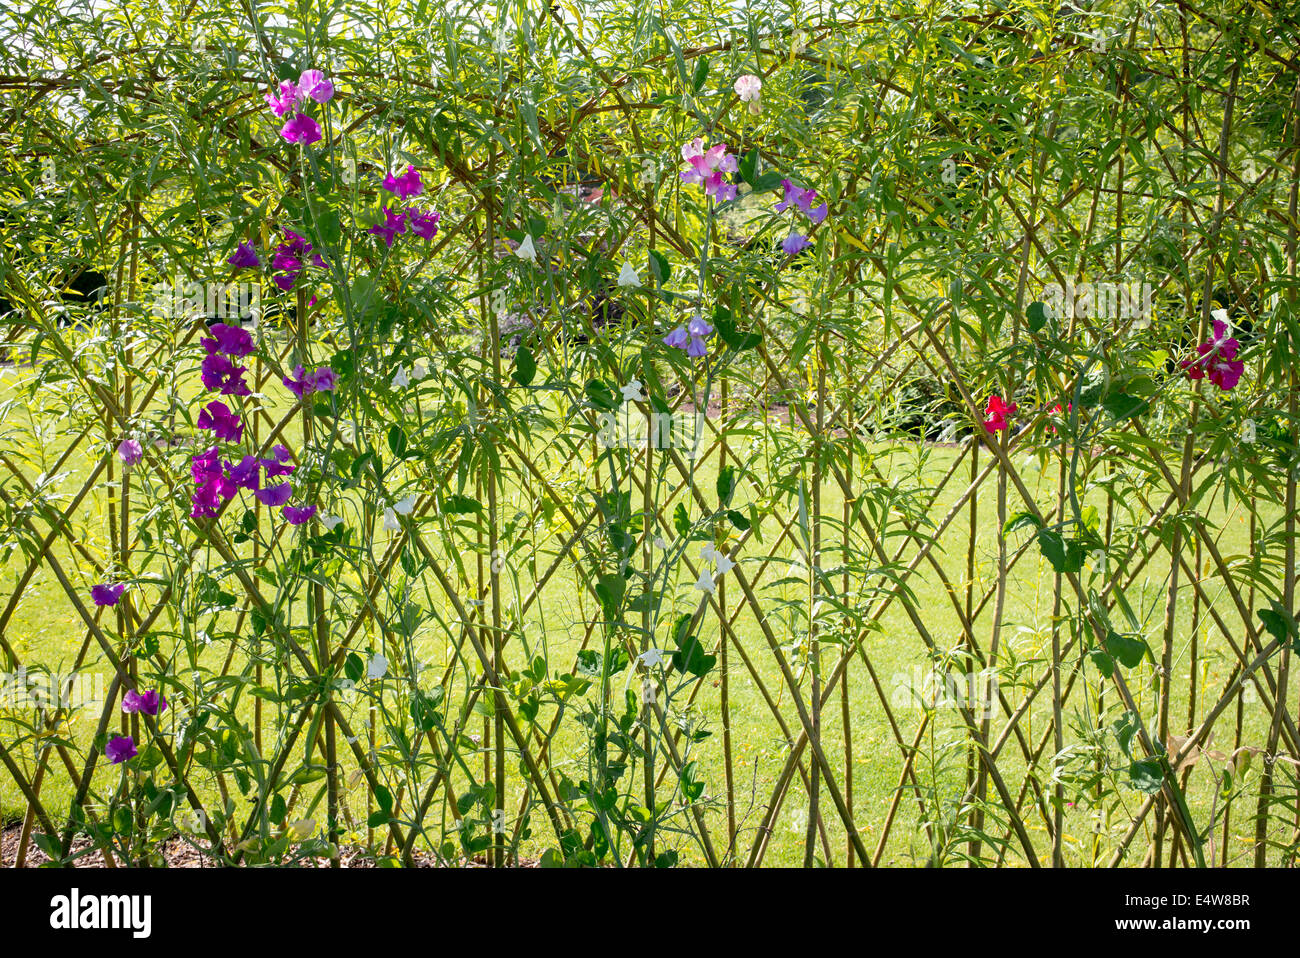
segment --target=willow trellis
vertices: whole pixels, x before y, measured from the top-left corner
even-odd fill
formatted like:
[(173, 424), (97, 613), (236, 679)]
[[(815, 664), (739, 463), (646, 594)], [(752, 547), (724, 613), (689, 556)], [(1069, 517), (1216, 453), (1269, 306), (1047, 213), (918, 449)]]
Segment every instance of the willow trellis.
[[(1252, 4), (1096, 5), (860, 3), (433, 5), (408, 1), (226, 7), (195, 1), (2, 7), (1, 409), (0, 802), (6, 865), (158, 862), (183, 844), (220, 864), (377, 861), (651, 865), (1294, 865), (1300, 844), (1295, 654), (1298, 97), (1295, 11)], [(214, 398), (234, 403), (242, 450), (292, 466), (293, 507), (317, 506), (303, 521), (249, 486), (194, 518)], [(218, 321), (249, 330), (248, 393), (204, 391)], [(735, 158), (710, 185), (682, 180), (696, 136)], [(1234, 386), (1193, 376), (1231, 334), (1242, 361)], [(285, 142), (294, 115), (320, 120), (319, 142)], [(304, 93), (269, 109), (282, 80)], [(686, 350), (693, 315), (711, 331)], [(236, 268), (242, 242), (263, 266)]]

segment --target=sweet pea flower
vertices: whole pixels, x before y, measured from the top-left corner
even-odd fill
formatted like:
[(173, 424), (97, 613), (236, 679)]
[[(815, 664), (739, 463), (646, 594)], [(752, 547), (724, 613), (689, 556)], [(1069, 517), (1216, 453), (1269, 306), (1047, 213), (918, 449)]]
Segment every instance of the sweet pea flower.
[(135, 744), (132, 738), (128, 736), (113, 736), (107, 743), (105, 749), (105, 756), (111, 764), (120, 764), (134, 757), (138, 754)]
[(252, 353), (254, 346), (251, 334), (240, 326), (229, 326), (223, 323), (217, 323), (208, 328), (211, 336), (202, 338), (200, 342), (209, 355), (220, 353), (235, 358), (241, 358)]
[(318, 123), (311, 117), (305, 114), (299, 113), (291, 117), (280, 130), (280, 135), (289, 143), (307, 145), (317, 142), (321, 139), (321, 131)]
[(233, 254), (228, 258), (227, 263), (236, 269), (251, 268), (260, 268), (261, 262), (251, 241), (240, 242)]
[(243, 457), (239, 463), (231, 466), (229, 472), (229, 479), (236, 487), (255, 492), (260, 488), (260, 472), (261, 464), (259, 460), (250, 454)]
[(697, 137), (682, 147), (681, 155), (691, 168), (679, 173), (683, 183), (704, 185), (706, 195), (720, 202), (736, 199), (737, 187), (725, 181), (723, 174), (735, 172), (738, 168), (736, 156), (727, 154), (725, 144), (715, 144), (706, 151), (703, 147), (703, 138)]
[(537, 259), (535, 245), (531, 235), (526, 234), (523, 240), (514, 251), (515, 255), (520, 259), (535, 263)]
[(664, 344), (673, 348), (684, 349), (688, 346), (689, 337), (685, 327), (680, 325), (663, 337)]
[(290, 506), (286, 505), (283, 510), (283, 514), (290, 525), (299, 525), (308, 521), (317, 511), (316, 506), (312, 505), (301, 507)]
[(95, 605), (99, 607), (111, 607), (117, 605), (127, 588), (125, 584), (105, 584), (92, 585), (91, 592), (91, 597)]
[(641, 282), (636, 271), (629, 262), (624, 262), (623, 266), (617, 279), (617, 285), (621, 287), (637, 287), (641, 286)]
[(408, 165), (406, 172), (400, 176), (394, 176), (393, 172), (388, 173), (382, 183), (382, 188), (392, 193), (400, 199), (404, 200), (420, 194), (424, 189), (417, 169), (412, 165)]
[(196, 425), (201, 429), (213, 430), (217, 439), (233, 443), (241, 443), (243, 434), (243, 424), (238, 415), (234, 413), (221, 401), (213, 401), (207, 405), (199, 415)]
[(396, 235), (406, 232), (406, 221), (408, 215), (406, 211), (396, 212), (385, 206), (382, 211), (385, 216), (385, 223), (372, 225), (368, 230), (369, 233), (380, 236), (386, 246), (390, 249)]
[(793, 230), (782, 242), (782, 250), (788, 256), (793, 256), (812, 246), (812, 244), (808, 237)]
[(276, 478), (292, 474), (296, 467), (292, 461), (292, 452), (283, 444), (278, 444), (272, 448), (272, 457), (259, 460), (260, 464), (264, 470), (267, 478)]
[(783, 179), (782, 184), (784, 192), (783, 199), (775, 205), (775, 211), (779, 213), (783, 212), (792, 205), (802, 211), (814, 225), (821, 223), (826, 217), (828, 209), (827, 204), (823, 203), (816, 207), (811, 206), (817, 195), (816, 191), (810, 188), (806, 189), (797, 187), (788, 179)]
[(332, 82), (326, 78), (322, 71), (314, 69), (309, 69), (302, 72), (297, 85), (298, 99), (309, 98), (319, 103), (324, 103), (331, 99), (334, 93), (334, 88)]
[(410, 223), (411, 232), (426, 240), (431, 240), (437, 235), (441, 213), (437, 211), (425, 211), (416, 207), (410, 207), (407, 211)]
[(1181, 361), (1181, 365), (1186, 371), (1189, 379), (1198, 380), (1208, 377), (1210, 381), (1224, 391), (1231, 390), (1237, 385), (1244, 370), (1244, 361), (1237, 359), (1239, 342), (1230, 335), (1231, 331), (1226, 310), (1213, 311), (1213, 330), (1211, 338), (1197, 346), (1198, 357)]
[(739, 76), (732, 87), (742, 103), (748, 103), (749, 112), (756, 115), (761, 112), (760, 96), (762, 84), (761, 80), (758, 76), (751, 74)]
[(277, 508), (285, 505), (292, 494), (292, 483), (285, 482), (274, 486), (267, 486), (255, 493), (257, 500), (272, 508)]
[(122, 441), (117, 448), (117, 454), (124, 464), (130, 466), (135, 465), (142, 461), (143, 457), (143, 450), (141, 445), (136, 439), (128, 438)]
[(250, 391), (243, 377), (247, 367), (237, 366), (224, 355), (214, 353), (207, 356), (203, 361), (201, 367), (201, 378), (204, 385), (208, 390), (231, 396), (249, 396)]
[(167, 704), (161, 694), (155, 690), (149, 690), (144, 692), (127, 691), (123, 696), (122, 711), (129, 714), (141, 713), (156, 717), (167, 709)]
[(1008, 404), (999, 396), (995, 394), (989, 396), (986, 407), (986, 417), (984, 424), (987, 431), (991, 433), (1009, 429), (1008, 417), (1016, 412), (1017, 404), (1013, 403)]
[(278, 90), (269, 92), (265, 94), (266, 101), (278, 117), (282, 117), (296, 108), (300, 100), (300, 93), (296, 84), (291, 81), (285, 80), (279, 84)]

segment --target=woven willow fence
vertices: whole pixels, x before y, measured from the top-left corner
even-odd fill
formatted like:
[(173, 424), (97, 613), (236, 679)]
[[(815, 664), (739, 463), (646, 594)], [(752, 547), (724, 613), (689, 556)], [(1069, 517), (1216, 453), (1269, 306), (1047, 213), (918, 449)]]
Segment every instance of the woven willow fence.
[[(5, 864), (162, 862), (182, 847), (214, 863), (411, 863), (973, 865), (1294, 864), (1300, 844), (1295, 675), (1298, 81), (1296, 11), (1233, 3), (1012, 5), (606, 3), (222, 5), (197, 2), (7, 8), (0, 85), (3, 207), (0, 426), (0, 762)], [(255, 478), (235, 487), (243, 454)]]

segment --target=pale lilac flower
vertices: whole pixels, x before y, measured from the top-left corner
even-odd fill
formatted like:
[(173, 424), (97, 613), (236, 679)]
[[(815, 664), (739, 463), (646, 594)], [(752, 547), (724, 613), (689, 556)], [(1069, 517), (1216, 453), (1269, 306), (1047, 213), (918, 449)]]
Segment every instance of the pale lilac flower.
[(788, 179), (783, 179), (782, 184), (784, 192), (783, 199), (776, 204), (775, 211), (779, 213), (793, 205), (802, 211), (815, 226), (824, 220), (827, 214), (827, 205), (823, 203), (816, 207), (811, 206), (817, 195), (816, 191), (810, 188), (806, 189), (797, 187)]
[(797, 232), (793, 231), (782, 241), (782, 250), (788, 256), (793, 256), (812, 245), (810, 240), (805, 236)]
[(687, 347), (689, 339), (688, 334), (684, 326), (679, 325), (662, 339), (665, 345), (675, 348), (683, 349)]
[(296, 85), (291, 81), (286, 80), (280, 83), (277, 91), (272, 91), (265, 94), (266, 101), (278, 117), (282, 117), (296, 108), (300, 99), (300, 94)]
[(141, 444), (135, 439), (127, 438), (122, 441), (117, 448), (117, 454), (124, 463), (129, 466), (135, 465), (142, 461), (143, 457), (143, 450)]

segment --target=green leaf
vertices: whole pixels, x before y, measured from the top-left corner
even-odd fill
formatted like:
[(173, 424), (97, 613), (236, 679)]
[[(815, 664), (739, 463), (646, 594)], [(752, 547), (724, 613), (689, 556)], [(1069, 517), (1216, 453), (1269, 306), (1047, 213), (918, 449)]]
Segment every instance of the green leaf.
[(692, 84), (694, 92), (698, 94), (702, 88), (708, 76), (710, 65), (708, 58), (702, 55), (698, 58), (692, 79)]
[(1147, 794), (1157, 794), (1161, 789), (1163, 782), (1162, 768), (1159, 758), (1150, 757), (1133, 763), (1129, 766), (1129, 785), (1135, 789)]
[(444, 497), (440, 511), (445, 514), (469, 514), (482, 512), (482, 504), (476, 499), (467, 496), (454, 494)]
[(594, 406), (612, 412), (621, 406), (621, 397), (615, 395), (614, 391), (600, 379), (587, 381), (584, 391), (588, 399)]
[(1133, 668), (1140, 664), (1149, 649), (1144, 639), (1125, 635), (1113, 631), (1108, 634), (1105, 645), (1105, 651), (1127, 668)]
[(729, 464), (720, 469), (715, 486), (719, 501), (722, 506), (727, 506), (735, 490), (735, 467)]
[(652, 248), (649, 252), (649, 270), (656, 283), (660, 287), (666, 285), (671, 275), (671, 268), (666, 256)]
[(691, 527), (689, 516), (686, 508), (684, 502), (678, 502), (674, 510), (673, 516), (674, 526), (678, 534), (683, 537), (689, 534)]
[(754, 183), (758, 154), (758, 149), (755, 147), (743, 156), (739, 162), (738, 166), (738, 170), (742, 179), (752, 187)]
[(387, 434), (387, 440), (390, 449), (397, 458), (405, 458), (407, 451), (407, 437), (405, 432), (400, 425), (395, 424), (389, 427)]
[(1042, 529), (1042, 521), (1032, 513), (1026, 512), (1021, 512), (1009, 518), (1004, 524), (1002, 531), (1002, 535), (1004, 539), (1012, 533), (1025, 528)]
[(1080, 572), (1083, 568), (1084, 552), (1081, 543), (1077, 540), (1063, 537), (1059, 532), (1045, 528), (1039, 530), (1037, 536), (1042, 553), (1052, 566), (1055, 571), (1063, 574)]
[(1036, 301), (1029, 305), (1026, 312), (1026, 318), (1031, 332), (1038, 333), (1045, 327), (1047, 320), (1045, 305), (1042, 302)]
[(1275, 600), (1270, 599), (1270, 608), (1257, 611), (1259, 616), (1268, 632), (1283, 646), (1287, 645), (1289, 640), (1293, 649), (1300, 653), (1300, 630), (1297, 625), (1296, 619), (1289, 613), (1283, 605)]
[(1147, 400), (1131, 396), (1119, 391), (1110, 394), (1103, 400), (1102, 404), (1105, 409), (1114, 419), (1119, 420), (1133, 418), (1146, 412), (1149, 407)]
[(521, 386), (528, 387), (536, 375), (536, 361), (531, 351), (525, 346), (520, 346), (516, 353), (514, 369), (512, 375), (513, 380)]

